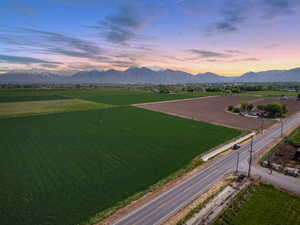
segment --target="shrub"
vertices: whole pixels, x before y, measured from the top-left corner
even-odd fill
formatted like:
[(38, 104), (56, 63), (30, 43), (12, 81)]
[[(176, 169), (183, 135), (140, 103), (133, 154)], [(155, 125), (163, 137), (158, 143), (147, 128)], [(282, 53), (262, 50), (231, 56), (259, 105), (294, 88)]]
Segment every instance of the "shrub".
[(240, 108), (237, 107), (233, 109), (233, 112), (236, 113), (240, 113), (241, 109), (240, 111)]
[(228, 107), (228, 111), (233, 111), (234, 110), (234, 106), (233, 105), (229, 105)]

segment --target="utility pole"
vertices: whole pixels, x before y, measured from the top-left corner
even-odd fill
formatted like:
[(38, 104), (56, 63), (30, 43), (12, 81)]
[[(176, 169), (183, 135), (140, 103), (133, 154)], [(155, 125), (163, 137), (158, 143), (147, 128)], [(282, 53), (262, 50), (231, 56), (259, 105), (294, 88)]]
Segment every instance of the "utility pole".
[(264, 132), (264, 118), (262, 118), (262, 122), (261, 127), (262, 135)]
[(250, 177), (252, 160), (253, 146), (253, 136), (251, 136), (250, 152), (249, 164), (248, 173), (248, 179)]
[(236, 174), (238, 175), (239, 162), (239, 158), (240, 152), (239, 150), (235, 150), (237, 151), (237, 156), (236, 169)]
[(280, 118), (281, 126), (281, 133), (280, 137), (283, 137), (283, 122), (282, 118)]

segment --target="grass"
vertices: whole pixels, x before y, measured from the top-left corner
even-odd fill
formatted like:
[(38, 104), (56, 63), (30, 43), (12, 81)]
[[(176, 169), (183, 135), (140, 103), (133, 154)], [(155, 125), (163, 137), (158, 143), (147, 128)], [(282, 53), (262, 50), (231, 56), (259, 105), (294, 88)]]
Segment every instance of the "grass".
[(81, 97), (103, 96), (104, 95), (128, 95), (128, 94), (132, 95), (137, 94), (146, 93), (148, 92), (127, 89), (107, 88), (98, 88), (96, 89), (9, 89), (1, 90), (0, 93), (0, 98), (3, 97), (12, 97), (33, 96), (47, 96), (54, 95), (70, 97), (76, 98)]
[(180, 94), (188, 96), (199, 97), (217, 96), (225, 96), (230, 95), (232, 94), (228, 94), (223, 92), (181, 92)]
[(70, 98), (75, 98), (88, 100), (100, 103), (116, 105), (126, 105), (142, 103), (159, 101), (163, 101), (181, 99), (203, 96), (207, 96), (207, 94), (198, 95), (182, 94), (162, 94), (149, 92), (124, 89), (77, 89), (73, 90), (65, 89), (48, 89), (50, 90), (39, 89), (35, 90), (31, 89), (27, 90), (21, 89), (15, 90), (5, 90), (0, 92), (0, 102), (17, 101), (28, 100), (32, 99), (32, 101), (39, 99), (42, 100), (51, 100), (56, 97), (51, 97), (51, 99), (46, 99), (52, 96), (57, 96), (57, 99)]
[(0, 225), (6, 225), (73, 225), (86, 221), (100, 212), (142, 191), (191, 163), (192, 159), (214, 147), (239, 135), (241, 131), (185, 119), (132, 107), (113, 107), (104, 109), (14, 118), (0, 119), (0, 141), (1, 145), (0, 170), (0, 178), (1, 182), (0, 191)]
[(68, 99), (68, 97), (61, 96), (57, 95), (36, 95), (34, 96), (1, 96), (0, 99), (0, 103), (7, 102), (14, 102), (31, 101), (44, 101), (55, 100)]
[(300, 224), (300, 198), (292, 196), (287, 193), (274, 188), (270, 185), (265, 185), (253, 185), (248, 188), (239, 194), (231, 204), (227, 210), (218, 218), (214, 225), (252, 225), (256, 224), (263, 225), (291, 225)]
[(8, 117), (25, 116), (29, 115), (53, 113), (71, 111), (75, 111), (88, 110), (97, 109), (101, 108), (108, 107), (108, 105), (91, 102), (86, 100), (76, 99), (65, 99), (61, 100), (39, 101), (10, 102), (6, 103), (0, 103), (0, 117)]
[(290, 136), (292, 141), (295, 143), (300, 143), (300, 127), (299, 127), (294, 131), (293, 132)]
[(246, 92), (245, 94), (253, 95), (257, 95), (272, 96), (279, 96), (283, 95), (290, 96), (297, 96), (298, 93), (297, 92), (281, 91), (252, 91), (250, 92)]
[(167, 94), (147, 93), (138, 93), (140, 94), (116, 95), (107, 95), (88, 97), (82, 97), (85, 99), (96, 102), (101, 103), (116, 105), (126, 105), (150, 102), (163, 101), (191, 98), (191, 96), (183, 95), (171, 94)]

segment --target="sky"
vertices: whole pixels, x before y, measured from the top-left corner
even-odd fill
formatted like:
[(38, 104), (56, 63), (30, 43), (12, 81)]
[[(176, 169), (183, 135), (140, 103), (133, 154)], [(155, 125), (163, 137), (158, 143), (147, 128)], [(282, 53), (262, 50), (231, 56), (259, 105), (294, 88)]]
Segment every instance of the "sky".
[(169, 69), (185, 71), (194, 74), (211, 72), (227, 76), (235, 76), (251, 71), (260, 71), (276, 69), (290, 69), (300, 66), (300, 0), (42, 0), (1, 0), (0, 7), (0, 72), (5, 72), (13, 70), (29, 70), (33, 69), (76, 72), (76, 71), (96, 69), (111, 69), (124, 70), (129, 67), (144, 66), (154, 69)]

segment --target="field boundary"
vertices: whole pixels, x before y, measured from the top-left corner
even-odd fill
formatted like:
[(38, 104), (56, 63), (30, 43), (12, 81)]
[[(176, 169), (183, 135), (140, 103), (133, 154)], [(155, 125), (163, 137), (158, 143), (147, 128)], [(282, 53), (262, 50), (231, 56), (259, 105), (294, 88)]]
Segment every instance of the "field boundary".
[(217, 96), (206, 96), (202, 97), (194, 97), (183, 99), (169, 100), (165, 101), (151, 102), (145, 103), (131, 104), (131, 106), (140, 107), (138, 106), (149, 105), (153, 104), (168, 103), (176, 102), (185, 101), (189, 101), (197, 99), (209, 98), (214, 97), (219, 97)]

